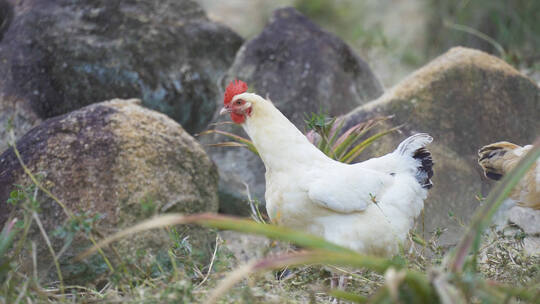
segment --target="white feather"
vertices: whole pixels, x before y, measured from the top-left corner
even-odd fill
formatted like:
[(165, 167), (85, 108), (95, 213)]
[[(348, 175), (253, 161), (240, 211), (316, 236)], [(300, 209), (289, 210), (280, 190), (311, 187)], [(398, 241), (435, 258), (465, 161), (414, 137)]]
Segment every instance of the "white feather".
[(278, 224), (320, 235), (330, 241), (364, 253), (391, 255), (397, 253), (399, 246), (406, 238), (409, 230), (423, 208), (423, 202), (428, 192), (416, 180), (415, 175), (419, 162), (411, 157), (417, 149), (423, 147), (433, 140), (428, 134), (416, 134), (407, 139), (392, 153), (360, 163), (351, 165), (340, 163), (329, 158), (311, 144), (301, 132), (267, 100), (255, 94), (244, 93), (236, 96), (232, 100), (243, 99), (252, 104), (252, 112), (243, 126), (255, 145), (266, 167), (266, 206), (270, 218)]

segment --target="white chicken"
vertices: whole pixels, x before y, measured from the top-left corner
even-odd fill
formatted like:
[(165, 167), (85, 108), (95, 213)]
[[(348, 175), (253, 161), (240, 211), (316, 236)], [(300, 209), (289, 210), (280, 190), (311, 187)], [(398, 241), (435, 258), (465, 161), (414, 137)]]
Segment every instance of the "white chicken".
[(430, 179), (433, 173), (431, 155), (424, 147), (433, 140), (428, 134), (416, 134), (403, 141), (394, 152), (381, 157), (350, 165), (333, 160), (316, 148), (270, 101), (252, 93), (247, 93), (247, 85), (241, 81), (234, 81), (227, 87), (224, 99), (224, 107), (220, 113), (229, 113), (234, 122), (241, 125), (254, 143), (265, 165), (266, 190), (265, 194), (267, 213), (274, 223), (320, 236), (330, 241), (363, 253), (384, 255), (388, 256), (397, 253), (400, 244), (404, 242), (417, 217), (423, 208), (428, 189), (432, 186)]

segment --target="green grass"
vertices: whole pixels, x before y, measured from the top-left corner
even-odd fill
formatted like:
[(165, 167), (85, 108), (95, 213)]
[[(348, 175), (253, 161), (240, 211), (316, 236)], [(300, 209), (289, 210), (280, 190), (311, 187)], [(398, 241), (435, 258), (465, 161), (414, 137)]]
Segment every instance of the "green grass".
[[(489, 231), (489, 219), (532, 160), (539, 158), (538, 143), (534, 151), (494, 189), (474, 218), (462, 240), (454, 249), (447, 251), (438, 242), (442, 229), (436, 230), (425, 240), (411, 233), (412, 248), (390, 259), (360, 255), (313, 236), (264, 223), (264, 216), (254, 199), (252, 207), (255, 221), (211, 215), (170, 215), (142, 222), (113, 236), (100, 233), (99, 222), (102, 215), (70, 210), (41, 183), (41, 178), (22, 164), (31, 181), (29, 185), (17, 185), (7, 202), (20, 212), (12, 214), (0, 233), (0, 303), (71, 303), (75, 302), (132, 303), (204, 303), (213, 295), (221, 303), (330, 303), (333, 296), (355, 302), (389, 303), (397, 299), (402, 303), (428, 302), (481, 303), (534, 302), (540, 295), (540, 257), (525, 256), (521, 247), (523, 232), (518, 230), (505, 234)], [(537, 54), (540, 44), (538, 14), (540, 1), (500, 1), (480, 0), (476, 1), (427, 1), (432, 22), (428, 42), (430, 54), (423, 54), (414, 48), (397, 55), (406, 64), (417, 66), (433, 54), (438, 54), (451, 46), (479, 40), (495, 53), (514, 64), (524, 62), (539, 71)], [(362, 24), (365, 12), (352, 8), (350, 1), (341, 6), (326, 0), (308, 1), (298, 0), (295, 4), (300, 11), (353, 44), (358, 49), (379, 49), (390, 53), (400, 42), (385, 37), (383, 25), (376, 24), (366, 28)], [(340, 121), (320, 114), (307, 116), (308, 129), (314, 132), (313, 142), (328, 155), (344, 162), (352, 162), (364, 148), (378, 138), (366, 137), (368, 130), (378, 125), (379, 120), (352, 127), (347, 137), (339, 138)], [(237, 238), (247, 233), (261, 235), (279, 241), (259, 245), (266, 255), (247, 263), (235, 257), (227, 239), (216, 237), (209, 262), (201, 258), (204, 250), (193, 245), (189, 233), (182, 224), (195, 223), (218, 229), (238, 230)], [(134, 233), (148, 229), (163, 229), (169, 237), (169, 243), (158, 253), (148, 248), (139, 248), (132, 257), (122, 256), (114, 249), (117, 240), (131, 241)], [(55, 231), (45, 232), (41, 229), (41, 207), (38, 193), (48, 196), (61, 206), (67, 218)], [(80, 263), (61, 255), (77, 236), (95, 244), (109, 242), (109, 246), (97, 249)], [(50, 275), (43, 276), (37, 272), (37, 249), (44, 246), (53, 257), (49, 269)], [(250, 141), (222, 131), (209, 131), (227, 136), (232, 140), (218, 145), (224, 146), (245, 147), (257, 153)], [(331, 289), (332, 272), (340, 272), (348, 278), (345, 290)], [(156, 213), (152, 197), (140, 201), (141, 219)], [(55, 238), (63, 239), (65, 246), (56, 252), (47, 242)], [(288, 267), (290, 274), (277, 281), (276, 276), (283, 267)], [(290, 251), (289, 242), (303, 247), (303, 251)], [(31, 229), (39, 232), (37, 239), (29, 237)], [(68, 278), (70, 273), (81, 274), (76, 280)], [(377, 135), (382, 136), (391, 130), (380, 131)]]
[[(33, 183), (27, 186), (17, 186), (7, 202), (21, 211), (16, 221), (12, 216), (0, 234), (0, 303), (64, 303), (71, 302), (174, 303), (330, 303), (333, 297), (360, 303), (506, 303), (510, 300), (523, 303), (534, 301), (540, 293), (540, 280), (539, 257), (526, 257), (520, 250), (519, 243), (524, 234), (519, 231), (510, 236), (487, 234), (490, 218), (525, 172), (540, 155), (540, 144), (536, 143), (535, 147), (492, 191), (474, 217), (460, 243), (447, 253), (438, 244), (439, 231), (435, 231), (430, 239), (424, 240), (411, 233), (411, 248), (390, 259), (360, 254), (306, 233), (251, 220), (211, 214), (182, 215), (178, 214), (160, 215), (108, 236), (98, 234), (100, 214), (77, 213), (70, 210), (62, 203), (68, 220), (50, 236), (41, 228), (40, 209), (37, 193), (44, 188), (39, 178), (26, 171)], [(216, 236), (211, 259), (203, 264), (199, 258), (202, 249), (193, 246), (183, 227), (194, 224), (219, 229), (264, 236), (279, 241), (282, 245), (264, 245), (271, 253), (247, 262), (237, 260), (225, 241)], [(136, 234), (163, 228), (169, 235), (169, 244), (158, 253), (146, 248), (139, 248), (134, 257), (115, 254), (115, 242), (130, 241)], [(61, 251), (55, 253), (48, 240), (52, 237), (63, 237), (68, 247), (73, 237), (84, 237), (96, 245), (75, 258), (61, 259)], [(57, 274), (57, 281), (38, 275), (35, 255), (37, 244), (46, 244), (54, 258), (50, 272)], [(344, 290), (331, 289), (332, 272), (342, 273), (349, 279)], [(85, 264), (85, 280), (64, 280), (64, 274), (79, 266)], [(33, 225), (40, 227), (41, 239), (30, 239), (28, 232)], [(286, 267), (290, 273), (277, 280), (276, 271)], [(323, 128), (328, 127), (324, 121), (317, 118), (310, 121)], [(301, 246), (301, 250), (286, 250), (289, 243)], [(144, 200), (140, 203), (152, 210), (151, 200)], [(22, 251), (30, 252), (31, 259), (20, 257)], [(32, 267), (21, 268), (22, 263), (31, 263)]]
[[(305, 122), (307, 131), (305, 135), (310, 142), (332, 159), (345, 163), (354, 163), (364, 150), (380, 138), (391, 133), (399, 130), (401, 126), (375, 132), (376, 127), (380, 126), (384, 122), (392, 118), (392, 116), (379, 116), (357, 124), (344, 131), (343, 129), (345, 122), (343, 118), (330, 118), (322, 111), (318, 113), (313, 113), (306, 115)], [(242, 147), (247, 149), (253, 153), (259, 155), (255, 146), (251, 140), (232, 133), (217, 129), (209, 129), (199, 134), (199, 136), (204, 136), (214, 134), (221, 135), (233, 141), (227, 141), (208, 145), (215, 147)]]
[[(403, 37), (392, 34), (397, 26), (406, 25), (409, 21), (405, 15), (398, 23), (380, 21), (372, 16), (379, 13), (375, 7), (383, 7), (387, 10), (393, 10), (395, 6), (384, 3), (375, 6), (375, 1), (368, 2), (345, 0), (336, 1), (328, 0), (296, 0), (293, 5), (300, 11), (323, 28), (338, 35), (356, 50), (368, 62), (377, 60), (379, 54), (388, 54), (387, 60), (397, 57), (400, 66), (406, 70), (419, 67), (430, 59), (456, 46), (463, 46), (482, 50), (500, 57), (515, 66), (536, 72), (540, 71), (538, 51), (540, 47), (540, 22), (538, 22), (538, 11), (540, 11), (540, 1), (524, 0), (511, 1), (497, 0), (452, 1), (422, 0), (417, 7), (419, 16), (424, 20), (421, 28), (411, 28), (421, 32), (415, 33), (415, 37), (424, 37), (420, 42), (410, 41), (411, 37)], [(387, 69), (391, 72), (396, 70), (394, 66), (386, 67), (375, 64), (374, 69), (382, 69), (375, 74), (389, 79), (384, 79), (388, 86), (401, 79), (385, 75)]]
[(540, 2), (527, 0), (509, 1), (478, 0), (472, 1), (446, 1), (428, 0), (427, 5), (427, 12), (430, 17), (430, 23), (428, 37), (428, 43), (432, 46), (429, 51), (436, 54), (452, 46), (461, 45), (479, 48), (495, 54), (512, 63), (517, 65), (523, 62), (527, 65), (534, 65), (538, 60), (537, 51), (540, 46), (540, 24), (537, 13), (540, 9)]

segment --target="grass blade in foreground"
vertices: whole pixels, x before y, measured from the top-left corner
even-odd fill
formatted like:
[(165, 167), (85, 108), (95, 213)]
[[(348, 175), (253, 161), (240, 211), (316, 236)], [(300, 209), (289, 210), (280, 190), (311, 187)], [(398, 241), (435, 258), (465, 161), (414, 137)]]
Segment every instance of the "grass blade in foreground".
[(322, 238), (301, 232), (298, 232), (284, 227), (267, 224), (259, 223), (249, 220), (229, 216), (225, 216), (207, 213), (193, 215), (171, 214), (162, 215), (148, 220), (119, 232), (101, 241), (96, 245), (77, 257), (77, 261), (94, 253), (99, 249), (113, 242), (138, 232), (174, 225), (183, 224), (198, 224), (208, 226), (215, 228), (224, 229), (267, 236), (270, 238), (294, 243), (303, 247), (343, 253), (357, 253), (349, 249), (326, 241)]
[(362, 152), (374, 142), (378, 139), (384, 136), (400, 129), (402, 127), (400, 126), (393, 128), (376, 134), (363, 141), (357, 145), (352, 148), (346, 155), (342, 157), (342, 158), (338, 160), (345, 163), (350, 163), (354, 161)]
[[(205, 301), (205, 303), (213, 304), (230, 289), (248, 275), (252, 273), (275, 269), (279, 269), (288, 266), (293, 266), (311, 264), (327, 264), (360, 268), (367, 268), (382, 273), (393, 266), (399, 267), (390, 260), (371, 256), (367, 256), (356, 253), (342, 252), (332, 252), (321, 250), (305, 251), (264, 258), (257, 261), (252, 261), (238, 268), (227, 275)], [(412, 270), (405, 270), (405, 279), (421, 298), (428, 300), (434, 298), (435, 296), (428, 280), (423, 274)], [(356, 295), (356, 299), (358, 300), (364, 297)], [(346, 296), (344, 292), (340, 295)]]
[(328, 292), (329, 295), (339, 299), (349, 301), (355, 303), (365, 303), (369, 301), (366, 297), (356, 294), (347, 292), (342, 290), (335, 289)]
[[(198, 224), (212, 227), (262, 235), (279, 240), (291, 242), (306, 248), (315, 249), (315, 251), (298, 253), (273, 257), (250, 263), (230, 273), (220, 286), (215, 292), (218, 297), (218, 291), (224, 292), (249, 273), (282, 267), (289, 265), (312, 264), (320, 263), (365, 268), (383, 273), (390, 267), (401, 268), (401, 264), (388, 259), (358, 254), (354, 251), (329, 242), (321, 238), (304, 233), (295, 231), (284, 227), (254, 222), (254, 221), (212, 214), (200, 214), (185, 216), (178, 214), (169, 214), (154, 218), (132, 227), (121, 231), (101, 241), (97, 245), (80, 255), (77, 260), (87, 257), (108, 244), (132, 234), (142, 231), (180, 224)], [(426, 277), (417, 271), (406, 270), (406, 278), (412, 287), (427, 298), (433, 297), (432, 290)]]

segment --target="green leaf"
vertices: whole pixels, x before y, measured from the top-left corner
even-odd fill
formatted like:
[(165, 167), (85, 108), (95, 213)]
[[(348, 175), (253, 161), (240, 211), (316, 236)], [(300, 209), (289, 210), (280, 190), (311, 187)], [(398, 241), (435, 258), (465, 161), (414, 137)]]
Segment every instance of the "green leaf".
[(359, 132), (355, 132), (356, 130), (355, 126), (344, 133), (336, 142), (332, 150), (336, 160), (341, 159), (348, 149), (361, 137), (368, 131), (367, 129)]
[(13, 220), (6, 222), (2, 231), (0, 234), (0, 260), (4, 256), (12, 244), (15, 236), (18, 230), (14, 228), (17, 221), (18, 220), (14, 219)]
[(412, 237), (411, 237), (414, 242), (424, 247), (426, 246), (426, 241), (421, 237), (417, 234), (413, 232), (411, 233)]
[(346, 163), (350, 163), (356, 159), (361, 153), (363, 150), (369, 146), (378, 139), (397, 130), (402, 127), (400, 126), (387, 130), (376, 134), (363, 141), (357, 145), (341, 158), (340, 161)]
[(335, 298), (344, 300), (349, 301), (355, 303), (364, 303), (368, 302), (368, 298), (358, 294), (347, 292), (343, 290), (334, 289), (329, 292), (328, 291), (329, 295)]
[(228, 143), (224, 145), (218, 144), (212, 144), (209, 146), (230, 146), (243, 147), (247, 148), (254, 153), (258, 155), (259, 155), (257, 150), (252, 141), (250, 140), (235, 134), (228, 132), (215, 129), (211, 129), (213, 130), (207, 130), (198, 134), (201, 135), (206, 135), (215, 133), (218, 134), (223, 135), (232, 139), (239, 143), (243, 144), (244, 146), (229, 144), (232, 142), (225, 142)]
[[(381, 116), (370, 119), (366, 121), (353, 126), (340, 136), (333, 145), (333, 155), (335, 155), (335, 160), (342, 161), (346, 152), (362, 137), (369, 131), (376, 126), (389, 119), (393, 116)], [(358, 156), (361, 151), (356, 155)]]
[[(139, 224), (127, 229), (121, 231), (97, 243), (101, 247), (114, 241), (137, 232), (179, 224), (199, 224), (221, 229), (225, 229), (267, 236), (274, 239), (291, 242), (306, 248), (320, 249), (328, 251), (356, 253), (352, 250), (329, 242), (320, 237), (297, 231), (282, 226), (253, 222), (255, 221), (226, 216), (219, 215), (207, 213), (185, 216), (180, 214), (171, 214), (163, 215), (144, 221)], [(88, 255), (98, 250), (98, 248), (94, 247), (80, 257)]]
[(333, 121), (331, 126), (330, 127), (329, 137), (330, 137), (328, 141), (328, 146), (329, 146), (333, 147), (345, 123), (345, 119), (341, 118), (338, 118)]

